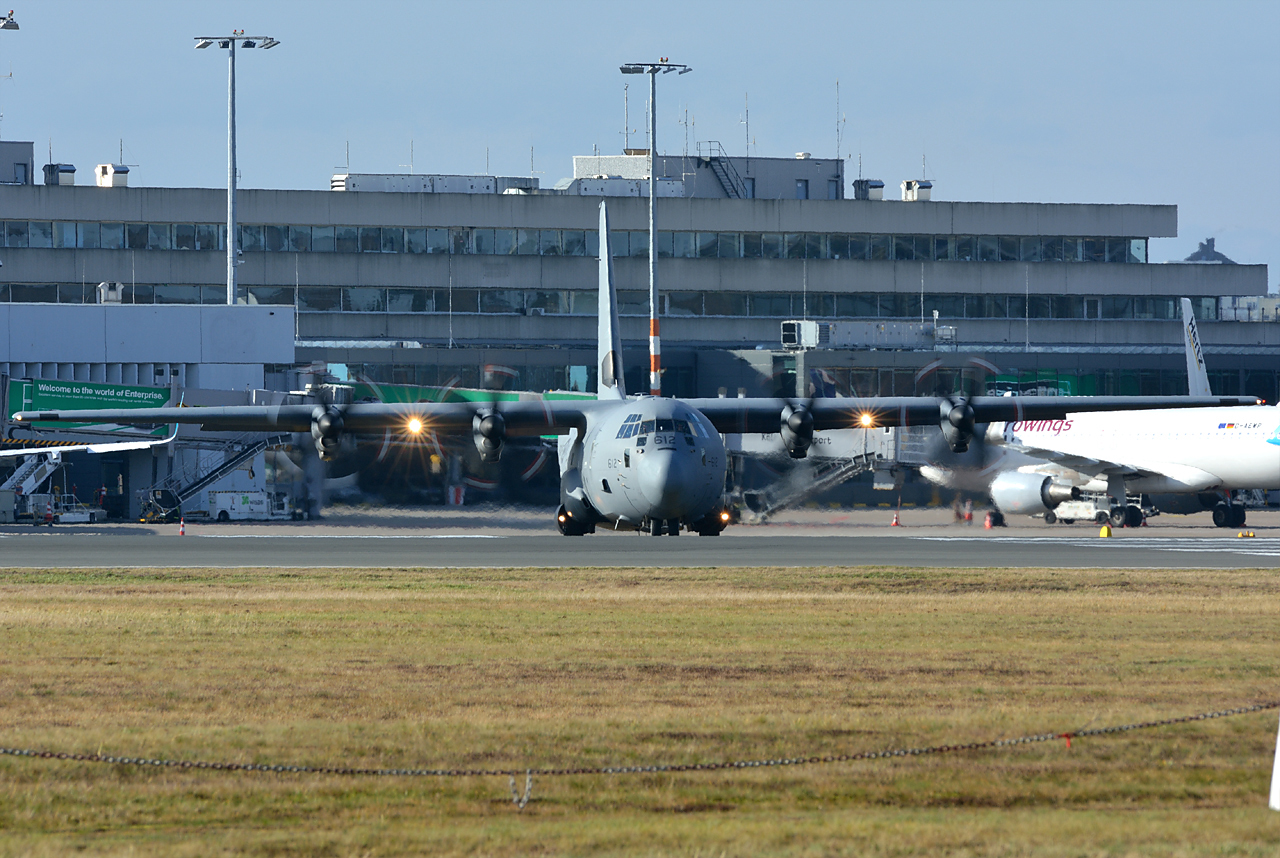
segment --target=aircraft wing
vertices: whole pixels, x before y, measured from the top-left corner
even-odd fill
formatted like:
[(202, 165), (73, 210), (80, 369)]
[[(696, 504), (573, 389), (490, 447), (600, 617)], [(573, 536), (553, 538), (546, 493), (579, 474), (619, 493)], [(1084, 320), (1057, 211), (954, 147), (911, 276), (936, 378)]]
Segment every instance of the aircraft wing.
[(418, 403), (359, 403), (347, 405), (296, 405), (151, 408), (147, 409), (20, 412), (13, 415), (14, 423), (43, 422), (116, 423), (127, 425), (146, 425), (175, 423), (198, 424), (206, 431), (310, 432), (313, 422), (326, 414), (340, 418), (343, 431), (359, 434), (397, 430), (410, 432), (410, 421), (416, 419), (422, 423), (419, 431), (447, 434), (471, 433), (476, 415), (496, 411), (502, 415), (508, 432), (515, 435), (565, 434), (572, 428), (584, 428), (589, 412), (617, 407), (617, 402), (590, 400), (521, 400), (494, 402)]
[(1003, 447), (1061, 466), (1092, 478), (1106, 479), (1116, 474), (1127, 478), (1162, 477), (1188, 491), (1205, 491), (1218, 487), (1223, 482), (1218, 476), (1198, 468), (1177, 463), (1153, 462), (1143, 462), (1125, 463), (1071, 454), (1024, 444), (1007, 444)]
[(177, 430), (175, 425), (173, 433), (163, 439), (62, 445), (43, 447), (34, 447), (0, 451), (0, 458), (6, 458), (44, 453), (56, 453), (61, 454), (85, 451), (96, 454), (121, 451), (138, 450), (166, 444), (174, 440)]
[(1043, 460), (1080, 473), (1087, 476), (1104, 478), (1110, 475), (1118, 474), (1128, 477), (1143, 475), (1149, 475), (1149, 472), (1135, 465), (1078, 455), (1021, 443), (1004, 442), (1001, 446), (1005, 449)]
[[(522, 400), (513, 402), (399, 403), (359, 403), (348, 405), (296, 405), (150, 408), (146, 409), (20, 412), (13, 415), (14, 422), (118, 423), (127, 425), (198, 424), (207, 431), (248, 431), (309, 432), (314, 421), (326, 414), (340, 416), (343, 431), (355, 433), (409, 430), (410, 420), (419, 419), (422, 431), (449, 434), (470, 433), (477, 414), (500, 412), (510, 434), (564, 434), (573, 428), (583, 429), (590, 412), (617, 408), (617, 401), (583, 400)], [(954, 409), (969, 407), (968, 423), (1061, 419), (1069, 413), (1147, 409), (1257, 405), (1255, 397), (1112, 397), (881, 397), (798, 400), (759, 398), (684, 400), (699, 410), (723, 433), (777, 432), (783, 408), (805, 406), (812, 412), (815, 430), (827, 429), (927, 425), (955, 418)]]
[(1256, 397), (1120, 396), (1084, 396), (973, 397), (966, 399), (958, 397), (875, 397), (804, 400), (726, 398), (685, 400), (687, 404), (699, 410), (723, 433), (777, 432), (783, 407), (805, 406), (811, 411), (814, 430), (925, 425), (935, 425), (944, 420), (956, 420), (953, 410), (968, 405), (973, 415), (963, 415), (969, 424), (1063, 419), (1070, 413), (1251, 405), (1260, 404)]

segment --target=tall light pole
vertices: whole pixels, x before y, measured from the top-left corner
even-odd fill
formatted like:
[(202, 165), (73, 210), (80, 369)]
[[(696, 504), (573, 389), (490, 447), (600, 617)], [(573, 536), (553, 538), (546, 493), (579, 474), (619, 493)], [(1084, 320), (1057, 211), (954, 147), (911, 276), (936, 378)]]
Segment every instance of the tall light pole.
[[(13, 10), (10, 10), (7, 16), (0, 17), (0, 30), (19, 30), (20, 28), (13, 16), (14, 14)], [(28, 180), (33, 182), (33, 178), (29, 176)], [(6, 77), (12, 77), (12, 73)], [(34, 163), (30, 166), (34, 169)]]
[(232, 35), (196, 37), (196, 49), (206, 49), (216, 42), (220, 48), (227, 49), (229, 53), (228, 149), (227, 232), (226, 244), (227, 258), (227, 305), (235, 305), (237, 298), (236, 274), (237, 258), (235, 191), (236, 187), (235, 75), (235, 59), (237, 42), (247, 49), (258, 47), (268, 49), (280, 44), (274, 38), (267, 36), (246, 37), (243, 31), (234, 31)]
[(658, 63), (629, 63), (619, 67), (622, 74), (650, 74), (649, 181), (648, 185), (649, 205), (648, 213), (649, 227), (649, 295), (650, 317), (649, 333), (650, 359), (650, 395), (661, 396), (661, 368), (656, 269), (656, 226), (655, 215), (656, 181), (655, 161), (656, 145), (656, 74), (676, 72), (681, 75), (693, 70), (687, 65), (669, 63), (664, 56)]

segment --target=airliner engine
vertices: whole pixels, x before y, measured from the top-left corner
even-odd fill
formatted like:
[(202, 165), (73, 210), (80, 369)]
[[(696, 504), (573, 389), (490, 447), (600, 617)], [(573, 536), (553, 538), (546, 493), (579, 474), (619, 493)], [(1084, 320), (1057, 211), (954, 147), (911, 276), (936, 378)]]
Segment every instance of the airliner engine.
[(1045, 475), (1019, 472), (1006, 472), (1001, 474), (992, 482), (990, 490), (991, 498), (1001, 512), (1008, 514), (1018, 514), (1033, 515), (1051, 510), (1068, 500), (1079, 499), (1081, 495), (1078, 488), (1054, 483), (1053, 478)]

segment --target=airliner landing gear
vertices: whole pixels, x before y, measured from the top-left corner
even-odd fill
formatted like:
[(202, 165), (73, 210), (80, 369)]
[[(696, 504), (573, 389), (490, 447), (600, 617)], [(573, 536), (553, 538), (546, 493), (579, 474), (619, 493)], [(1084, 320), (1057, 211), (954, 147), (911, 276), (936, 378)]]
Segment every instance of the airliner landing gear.
[(680, 522), (678, 518), (675, 518), (667, 520), (667, 533), (671, 536), (678, 536), (680, 532)]
[(1239, 504), (1218, 503), (1213, 510), (1213, 521), (1215, 526), (1222, 528), (1231, 528), (1243, 526), (1246, 519), (1246, 511), (1244, 506)]
[(1113, 527), (1141, 527), (1144, 517), (1141, 508), (1135, 505), (1113, 507), (1110, 514), (1110, 520)]
[(665, 522), (660, 519), (651, 519), (649, 523), (649, 528), (651, 536), (659, 536), (663, 535)]

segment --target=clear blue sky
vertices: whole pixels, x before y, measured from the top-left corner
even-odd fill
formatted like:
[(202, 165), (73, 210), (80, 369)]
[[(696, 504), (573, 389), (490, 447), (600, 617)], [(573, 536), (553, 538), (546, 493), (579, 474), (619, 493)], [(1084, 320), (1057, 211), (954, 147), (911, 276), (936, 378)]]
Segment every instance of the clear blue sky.
[[(1153, 241), (1152, 261), (1181, 259), (1208, 235), (1236, 261), (1271, 264), (1272, 290), (1280, 276), (1279, 53), (1280, 3), (960, 2), (892, 3), (636, 2), (218, 2), (42, 0), (15, 9), (21, 31), (0, 31), (0, 71), (14, 74), (0, 83), (0, 137), (36, 141), (37, 160), (76, 163), (80, 183), (89, 183), (93, 164), (117, 159), (121, 138), (134, 185), (225, 186), (226, 58), (221, 50), (194, 51), (193, 36), (240, 29), (282, 40), (274, 50), (241, 52), (238, 59), (239, 159), (243, 187), (322, 189), (344, 161), (348, 141), (353, 172), (407, 172), (412, 140), (416, 172), (483, 173), (487, 147), (491, 173), (528, 176), (531, 152), (544, 184), (572, 174), (571, 155), (622, 149), (623, 83), (643, 90), (645, 79), (620, 76), (619, 63), (665, 57), (694, 66), (693, 74), (659, 78), (658, 149), (678, 153), (685, 144), (684, 110), (693, 118), (689, 141), (715, 139), (737, 154), (746, 146), (743, 103), (749, 93), (752, 154), (788, 156), (803, 150), (826, 158), (836, 154), (836, 80), (845, 121), (841, 153), (896, 194), (899, 180), (919, 176), (924, 153), (937, 198), (948, 200), (1173, 203), (1179, 206), (1179, 239)], [(643, 146), (644, 93), (633, 92), (631, 118)]]

